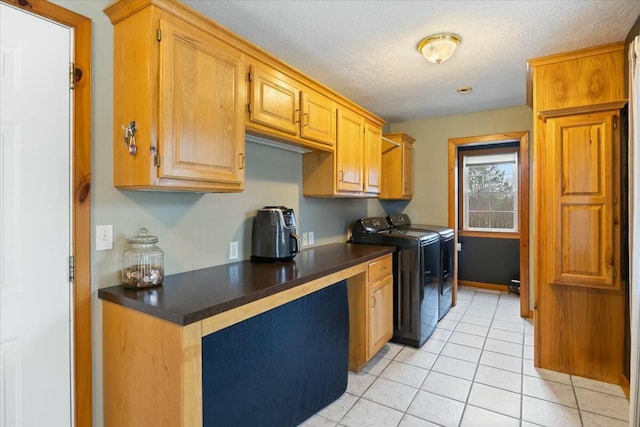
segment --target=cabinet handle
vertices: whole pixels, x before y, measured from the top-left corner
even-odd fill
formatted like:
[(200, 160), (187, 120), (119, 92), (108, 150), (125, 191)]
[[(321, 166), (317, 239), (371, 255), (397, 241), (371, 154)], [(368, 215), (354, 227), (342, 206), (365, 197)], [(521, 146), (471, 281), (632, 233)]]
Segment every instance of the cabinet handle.
[(344, 175), (343, 171), (339, 171), (338, 173), (339, 181), (342, 182), (343, 180)]
[[(301, 110), (297, 109), (294, 112), (294, 123), (300, 123), (301, 120), (300, 111)], [(297, 119), (296, 117), (297, 114)]]
[(244, 153), (240, 153), (238, 156), (239, 162), (239, 169), (244, 169), (245, 167), (245, 157)]
[(126, 146), (127, 144), (129, 154), (135, 158), (137, 151), (137, 147), (135, 137), (135, 133), (137, 132), (136, 123), (135, 121), (131, 121), (127, 126), (122, 125), (121, 127), (123, 131), (123, 139)]
[(375, 308), (376, 304), (376, 300), (374, 296), (371, 296), (371, 308)]
[(303, 116), (307, 118), (306, 123), (303, 122), (302, 124), (303, 128), (304, 126), (308, 126), (309, 124), (308, 113), (304, 113)]

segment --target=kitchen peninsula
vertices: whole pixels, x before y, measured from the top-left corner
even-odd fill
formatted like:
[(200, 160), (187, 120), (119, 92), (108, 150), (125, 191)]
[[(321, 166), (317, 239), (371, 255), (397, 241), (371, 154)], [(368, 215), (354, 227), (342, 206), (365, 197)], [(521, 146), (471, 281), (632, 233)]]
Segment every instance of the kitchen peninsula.
[[(380, 323), (379, 318), (372, 322), (367, 287), (372, 279), (391, 275), (391, 247), (370, 245), (330, 244), (304, 250), (291, 261), (279, 263), (259, 263), (245, 261), (167, 276), (162, 287), (140, 290), (131, 290), (118, 286), (100, 289), (98, 295), (103, 301), (103, 334), (105, 426), (140, 426), (149, 425), (198, 426), (233, 424), (298, 423), (341, 395), (346, 387), (347, 369), (358, 370), (367, 360), (371, 331), (366, 325)], [(372, 305), (391, 307), (391, 300)], [(277, 406), (283, 402), (290, 403), (284, 408)]]

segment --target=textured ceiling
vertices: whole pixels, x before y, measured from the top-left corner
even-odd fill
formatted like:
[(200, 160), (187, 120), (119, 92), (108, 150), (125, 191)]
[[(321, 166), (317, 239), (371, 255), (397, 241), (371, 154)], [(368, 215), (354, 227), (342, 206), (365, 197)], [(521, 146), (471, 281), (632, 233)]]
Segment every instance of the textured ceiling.
[[(521, 105), (525, 104), (527, 59), (624, 40), (640, 13), (640, 0), (502, 1), (316, 1), (184, 0), (187, 4), (318, 81), (328, 86), (391, 123)], [(416, 49), (417, 43), (426, 36), (437, 32), (452, 32), (461, 36), (462, 42), (452, 58), (438, 66), (426, 61)], [(456, 87), (471, 85), (473, 92), (463, 95), (456, 93)]]

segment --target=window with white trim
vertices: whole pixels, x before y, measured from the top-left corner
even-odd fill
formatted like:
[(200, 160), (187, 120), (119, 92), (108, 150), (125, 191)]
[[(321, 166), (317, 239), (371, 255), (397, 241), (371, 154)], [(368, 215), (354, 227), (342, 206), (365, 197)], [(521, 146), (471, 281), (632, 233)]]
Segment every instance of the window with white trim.
[(504, 153), (486, 154), (475, 154), (471, 152), (462, 156), (463, 177), (462, 181), (463, 199), (463, 213), (462, 224), (464, 230), (473, 231), (496, 232), (517, 232), (519, 228), (518, 221), (518, 156), (516, 151)]

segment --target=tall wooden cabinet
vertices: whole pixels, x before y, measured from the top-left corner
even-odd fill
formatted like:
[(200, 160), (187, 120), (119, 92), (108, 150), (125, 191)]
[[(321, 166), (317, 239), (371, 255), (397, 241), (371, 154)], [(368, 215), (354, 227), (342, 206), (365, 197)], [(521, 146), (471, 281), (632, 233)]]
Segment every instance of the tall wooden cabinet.
[(380, 199), (405, 200), (411, 200), (413, 195), (413, 157), (414, 143), (415, 139), (408, 135), (403, 133), (384, 135), (382, 146), (382, 182), (380, 195)]
[(535, 366), (614, 383), (620, 383), (623, 369), (625, 287), (621, 281), (620, 178), (620, 109), (625, 105), (623, 85), (623, 43), (529, 60), (531, 69), (534, 118), (534, 148), (533, 171), (535, 178), (534, 198), (535, 250)]
[[(244, 186), (244, 104), (246, 86), (244, 82), (245, 55), (225, 41), (214, 29), (198, 24), (199, 18), (182, 5), (173, 2), (149, 3), (140, 8), (138, 4), (118, 2), (104, 10), (114, 25), (114, 176), (114, 186), (123, 189), (150, 189), (212, 191), (241, 191)], [(124, 139), (123, 126), (130, 129), (129, 137)]]

